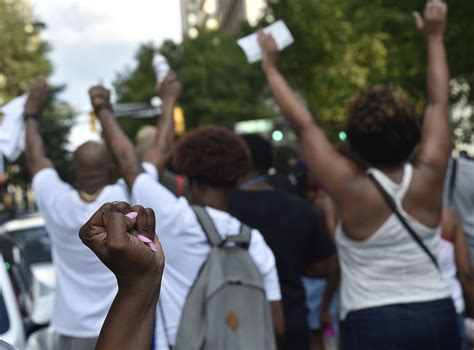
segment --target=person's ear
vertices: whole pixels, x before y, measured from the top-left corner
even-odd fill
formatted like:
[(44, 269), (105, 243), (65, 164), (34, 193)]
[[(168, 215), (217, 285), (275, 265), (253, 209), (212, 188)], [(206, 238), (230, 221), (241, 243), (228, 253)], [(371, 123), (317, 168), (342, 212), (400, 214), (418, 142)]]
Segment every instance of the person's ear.
[(70, 183), (74, 186), (72, 187), (76, 188), (77, 186), (76, 182), (77, 180), (76, 168), (74, 162), (70, 165), (69, 170)]

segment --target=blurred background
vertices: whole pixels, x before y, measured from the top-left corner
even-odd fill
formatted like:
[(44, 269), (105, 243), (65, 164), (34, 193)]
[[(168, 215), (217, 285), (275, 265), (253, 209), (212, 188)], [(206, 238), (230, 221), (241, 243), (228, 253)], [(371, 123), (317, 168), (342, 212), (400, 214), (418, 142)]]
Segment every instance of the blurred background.
[[(273, 140), (280, 168), (286, 168), (289, 159), (298, 155), (295, 139), (270, 98), (259, 64), (249, 65), (235, 40), (279, 19), (283, 19), (295, 38), (295, 43), (283, 52), (280, 65), (334, 143), (345, 140), (344, 107), (346, 99), (359, 89), (370, 84), (387, 82), (400, 85), (411, 93), (421, 116), (425, 101), (425, 54), (423, 43), (415, 29), (410, 12), (423, 9), (425, 1), (349, 0), (123, 0), (0, 0), (0, 105), (25, 92), (31, 79), (40, 74), (48, 76), (53, 86), (50, 103), (43, 125), (48, 155), (55, 163), (63, 178), (68, 179), (70, 152), (86, 140), (100, 139), (100, 127), (91, 115), (87, 92), (90, 86), (100, 83), (114, 89), (115, 110), (124, 129), (133, 140), (138, 129), (145, 124), (154, 125), (160, 113), (160, 101), (154, 98), (154, 76), (151, 62), (154, 53), (161, 52), (180, 76), (185, 88), (177, 114), (176, 133), (178, 137), (188, 128), (211, 123), (231, 127), (239, 133), (258, 132)], [(452, 113), (455, 153), (464, 150), (473, 155), (474, 133), (473, 88), (474, 84), (474, 25), (474, 2), (467, 0), (447, 0), (450, 7), (447, 47), (451, 71)], [(0, 180), (2, 218), (30, 209), (32, 204), (28, 181), (21, 157), (17, 162), (5, 164)]]

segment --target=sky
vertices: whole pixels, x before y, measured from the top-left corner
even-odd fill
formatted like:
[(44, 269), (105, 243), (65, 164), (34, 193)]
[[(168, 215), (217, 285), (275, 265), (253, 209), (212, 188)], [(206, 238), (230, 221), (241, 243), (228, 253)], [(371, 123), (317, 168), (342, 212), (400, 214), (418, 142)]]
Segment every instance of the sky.
[[(78, 121), (84, 120), (84, 115), (90, 108), (87, 91), (92, 85), (100, 83), (110, 88), (116, 73), (134, 65), (134, 56), (140, 44), (152, 41), (158, 45), (164, 40), (181, 41), (180, 0), (30, 0), (36, 17), (48, 26), (40, 35), (52, 46), (49, 55), (55, 70), (49, 82), (56, 84), (66, 84), (67, 88), (60, 97), (68, 102), (79, 112)], [(79, 123), (71, 132), (71, 149), (89, 139), (97, 139), (98, 135), (91, 134), (87, 123)]]
[[(99, 134), (91, 132), (87, 117), (90, 106), (87, 92), (90, 87), (99, 83), (111, 88), (111, 83), (118, 72), (124, 71), (127, 67), (133, 68), (135, 54), (140, 44), (152, 42), (159, 46), (167, 38), (179, 43), (182, 37), (181, 24), (180, 0), (30, 0), (35, 16), (47, 26), (40, 35), (52, 46), (49, 55), (55, 69), (49, 82), (55, 84), (66, 84), (66, 89), (60, 97), (69, 103), (78, 112), (76, 125), (71, 129), (69, 149), (73, 150), (87, 140), (99, 140)], [(265, 0), (246, 0), (246, 10), (251, 22), (260, 17)]]

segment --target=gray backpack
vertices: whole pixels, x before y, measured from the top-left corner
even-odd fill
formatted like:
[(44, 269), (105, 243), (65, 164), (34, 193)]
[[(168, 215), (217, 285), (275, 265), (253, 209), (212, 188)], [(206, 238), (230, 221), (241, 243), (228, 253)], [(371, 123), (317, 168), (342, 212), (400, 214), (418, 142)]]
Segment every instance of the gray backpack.
[(247, 249), (250, 243), (251, 231), (249, 227), (242, 224), (240, 234), (228, 237), (224, 242), (220, 237), (211, 219), (204, 208), (197, 206), (192, 206), (212, 249), (206, 261), (203, 265), (188, 295), (182, 314), (174, 350), (272, 350), (276, 348), (271, 314), (261, 276)]

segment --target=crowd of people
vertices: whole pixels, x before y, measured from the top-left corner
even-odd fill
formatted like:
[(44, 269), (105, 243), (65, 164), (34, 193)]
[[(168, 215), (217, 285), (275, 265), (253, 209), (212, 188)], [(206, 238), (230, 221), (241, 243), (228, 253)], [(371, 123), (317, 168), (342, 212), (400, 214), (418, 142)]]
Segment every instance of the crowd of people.
[[(164, 103), (157, 127), (141, 132), (135, 146), (117, 123), (110, 100), (110, 91), (99, 85), (88, 90), (92, 107), (101, 124), (105, 143), (87, 142), (74, 152), (70, 184), (63, 181), (46, 155), (41, 135), (41, 113), (47, 101), (47, 82), (40, 78), (33, 84), (25, 105), (26, 135), (25, 158), (38, 208), (45, 220), (52, 242), (53, 261), (57, 272), (56, 296), (51, 324), (57, 349), (292, 349), (311, 350), (326, 349), (468, 349), (468, 342), (464, 325), (465, 315), (474, 311), (474, 205), (473, 162), (464, 159), (450, 160), (449, 75), (443, 39), (447, 17), (447, 5), (440, 0), (429, 0), (423, 14), (413, 13), (416, 26), (425, 39), (427, 50), (427, 105), (422, 119), (408, 95), (397, 86), (379, 85), (363, 89), (347, 102), (347, 143), (337, 148), (330, 143), (307, 108), (278, 69), (278, 48), (272, 36), (259, 31), (258, 39), (262, 54), (262, 69), (273, 97), (299, 138), (301, 154), (299, 178), (312, 193), (291, 194), (269, 175), (274, 165), (272, 145), (260, 135), (238, 135), (225, 127), (205, 126), (189, 131), (174, 145), (173, 110), (183, 90), (177, 74), (171, 71), (155, 88)], [(114, 183), (114, 165), (122, 177)]]

